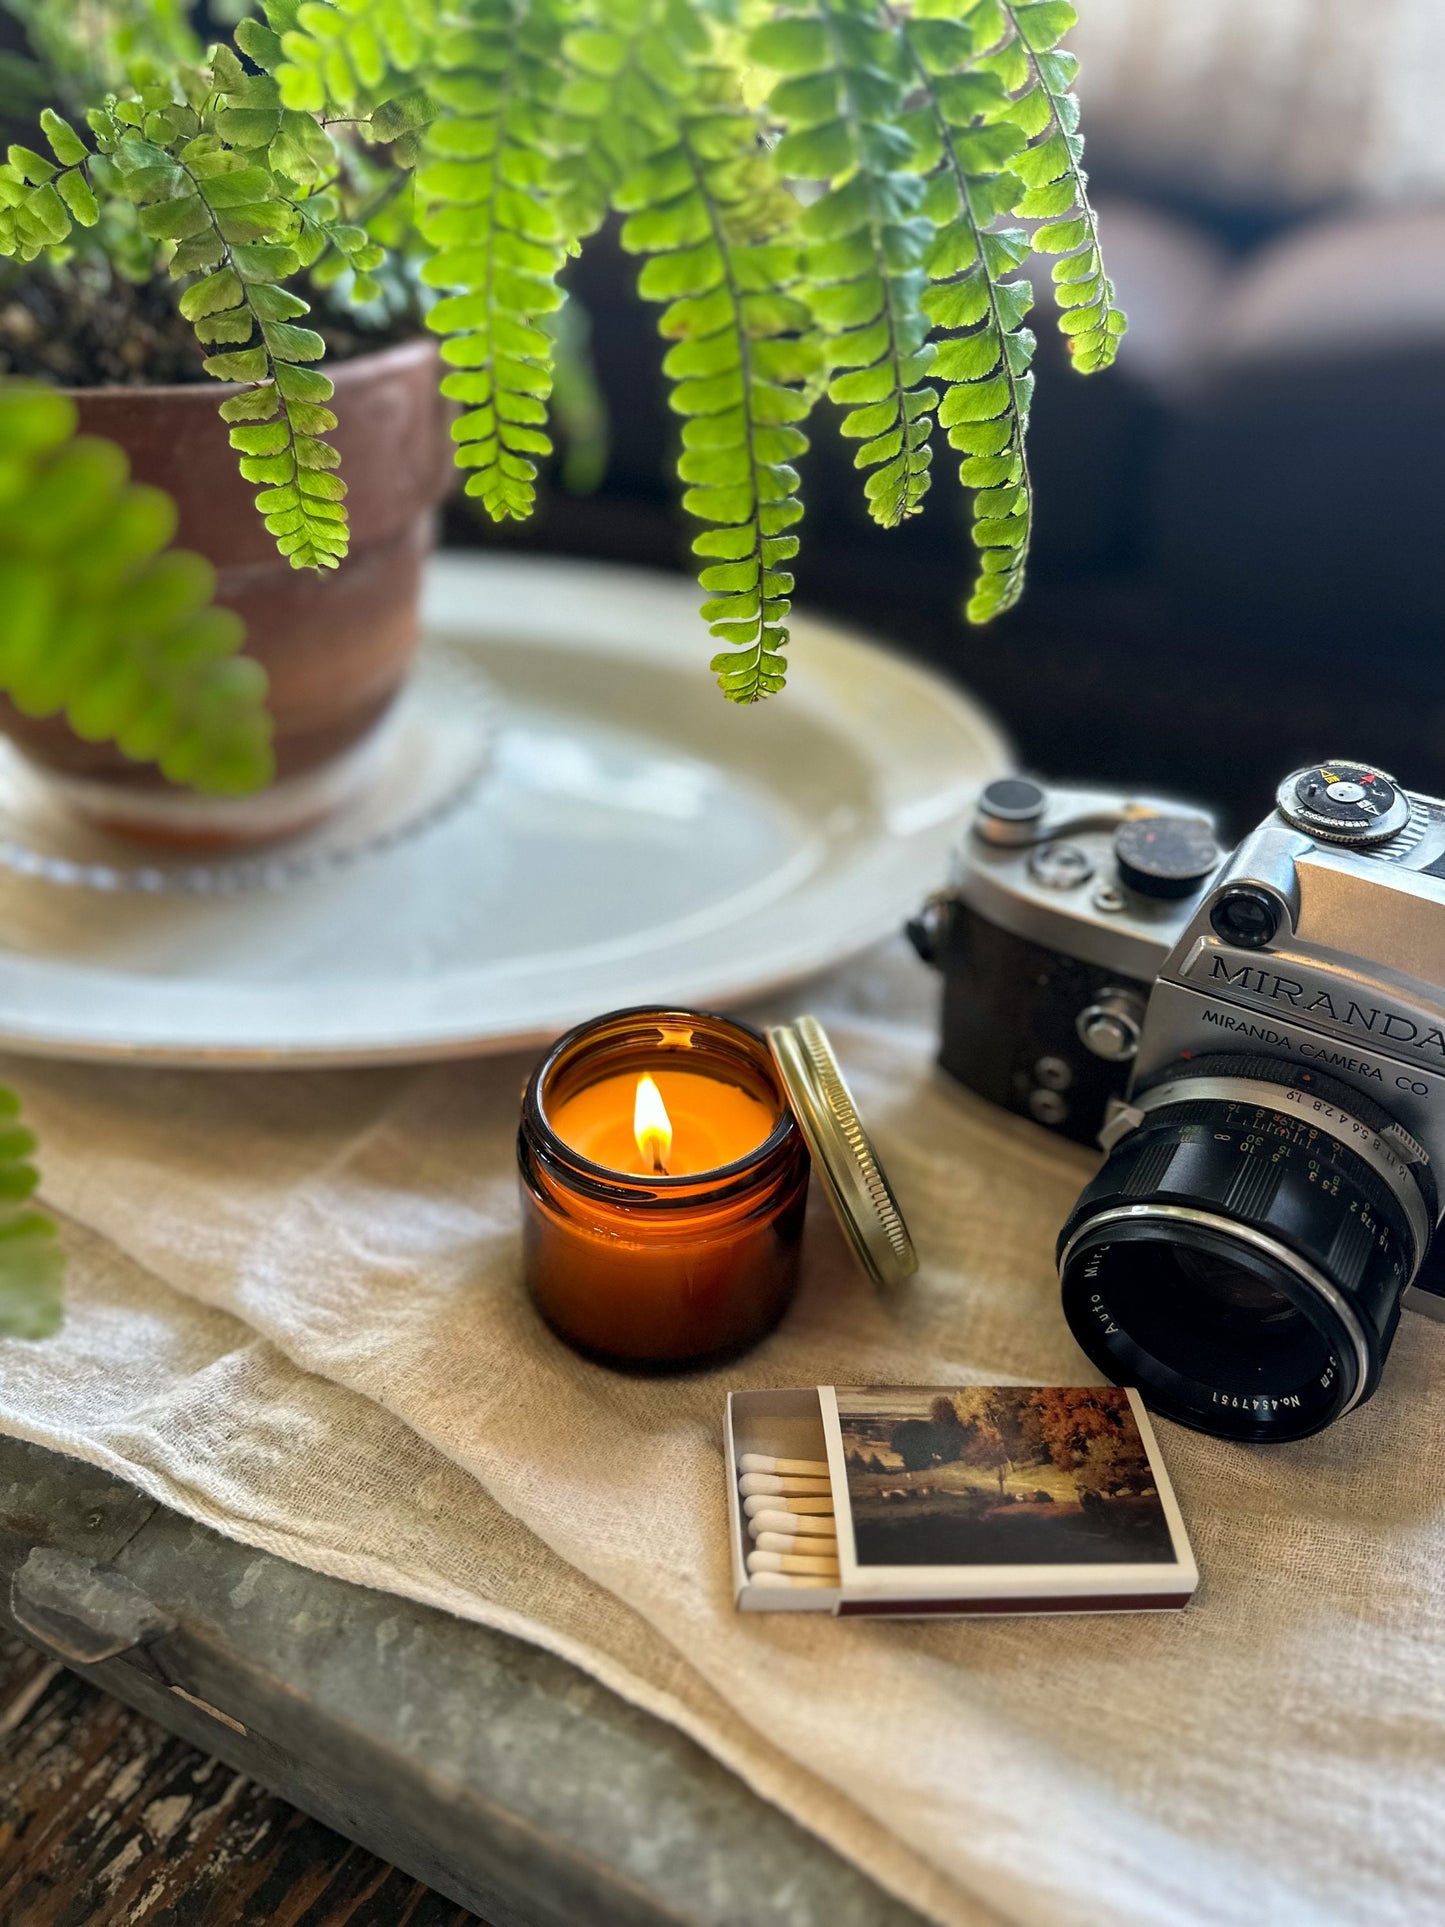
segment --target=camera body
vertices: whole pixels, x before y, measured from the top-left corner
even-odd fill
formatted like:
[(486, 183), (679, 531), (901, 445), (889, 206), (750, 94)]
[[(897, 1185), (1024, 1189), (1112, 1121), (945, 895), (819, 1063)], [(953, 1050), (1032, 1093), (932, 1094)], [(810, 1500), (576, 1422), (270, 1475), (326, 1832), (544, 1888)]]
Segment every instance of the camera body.
[(908, 928), (916, 949), (943, 974), (940, 1062), (948, 1072), (986, 1098), (1077, 1141), (1096, 1145), (1109, 1105), (1126, 1091), (1155, 982), (1224, 859), (1213, 818), (1162, 800), (1090, 790), (1049, 788), (1022, 777), (999, 779), (984, 788), (945, 889), (934, 896)]
[(1275, 809), (1228, 856), (1218, 849), (1212, 820), (1173, 804), (1006, 779), (985, 789), (949, 884), (910, 929), (917, 947), (945, 973), (942, 1064), (978, 1092), (1107, 1154), (1059, 1236), (1064, 1308), (1081, 1346), (1110, 1375), (1139, 1384), (1156, 1408), (1199, 1428), (1238, 1438), (1302, 1438), (1365, 1400), (1376, 1385), (1403, 1301), (1443, 1316), (1437, 1173), (1445, 1164), (1445, 801), (1408, 792), (1375, 767), (1337, 761), (1294, 772), (1279, 785)]

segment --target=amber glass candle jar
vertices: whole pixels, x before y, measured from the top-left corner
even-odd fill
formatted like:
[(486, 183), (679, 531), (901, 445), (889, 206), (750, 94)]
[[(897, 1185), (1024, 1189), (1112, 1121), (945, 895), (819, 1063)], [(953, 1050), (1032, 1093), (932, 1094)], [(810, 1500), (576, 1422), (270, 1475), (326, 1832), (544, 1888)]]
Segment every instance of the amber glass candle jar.
[[(784, 1095), (765, 1039), (746, 1025), (704, 1013), (646, 1008), (617, 1012), (576, 1028), (556, 1044), (532, 1077), (525, 1093), (519, 1140), (525, 1279), (541, 1317), (568, 1343), (603, 1362), (639, 1368), (690, 1367), (733, 1355), (765, 1336), (786, 1309), (796, 1288), (810, 1163), (805, 1141)], [(646, 1138), (633, 1150), (633, 1093), (644, 1078), (673, 1093), (675, 1154), (662, 1161)], [(699, 1170), (715, 1154), (728, 1160)]]

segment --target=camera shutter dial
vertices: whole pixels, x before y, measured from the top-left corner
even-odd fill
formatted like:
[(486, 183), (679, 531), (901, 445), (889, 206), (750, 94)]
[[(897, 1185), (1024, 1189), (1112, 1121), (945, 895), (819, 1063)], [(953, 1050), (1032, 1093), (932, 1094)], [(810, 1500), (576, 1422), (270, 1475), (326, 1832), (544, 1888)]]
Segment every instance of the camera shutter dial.
[(1357, 762), (1335, 761), (1295, 772), (1280, 785), (1276, 801), (1281, 814), (1295, 826), (1324, 841), (1355, 845), (1369, 845), (1389, 840), (1408, 824), (1409, 800), (1392, 778), (1374, 767)]
[(1216, 869), (1222, 856), (1208, 821), (1191, 815), (1152, 815), (1126, 821), (1115, 835), (1114, 853), (1121, 880), (1134, 892), (1153, 899), (1175, 900), (1190, 896)]

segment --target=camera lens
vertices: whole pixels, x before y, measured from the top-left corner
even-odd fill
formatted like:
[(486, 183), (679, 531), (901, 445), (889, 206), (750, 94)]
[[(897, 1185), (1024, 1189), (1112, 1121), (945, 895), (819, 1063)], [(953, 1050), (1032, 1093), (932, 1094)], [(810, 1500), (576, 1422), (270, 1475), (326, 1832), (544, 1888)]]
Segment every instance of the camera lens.
[(1210, 919), (1214, 931), (1223, 941), (1247, 949), (1263, 948), (1271, 942), (1277, 931), (1281, 920), (1279, 906), (1267, 892), (1248, 886), (1223, 891), (1211, 908)]
[(1116, 1144), (1066, 1224), (1059, 1246), (1064, 1309), (1077, 1339), (1095, 1363), (1117, 1381), (1137, 1385), (1154, 1408), (1194, 1428), (1235, 1439), (1278, 1440), (1308, 1437), (1360, 1403), (1374, 1390), (1397, 1323), (1401, 1294), (1423, 1258), (1436, 1218), (1436, 1193), (1423, 1151), (1367, 1098), (1305, 1071), (1267, 1059), (1221, 1056), (1186, 1063), (1134, 1099), (1143, 1121)]

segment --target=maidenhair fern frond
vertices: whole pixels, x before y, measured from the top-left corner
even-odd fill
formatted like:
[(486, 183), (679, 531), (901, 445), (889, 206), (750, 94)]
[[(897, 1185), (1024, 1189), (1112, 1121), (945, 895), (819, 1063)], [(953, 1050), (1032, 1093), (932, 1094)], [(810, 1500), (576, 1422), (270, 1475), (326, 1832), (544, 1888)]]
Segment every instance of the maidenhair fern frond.
[(12, 143), (0, 172), (0, 256), (28, 263), (67, 241), (75, 225), (94, 227), (99, 219), (99, 205), (86, 173), (89, 150), (59, 113), (47, 108), (41, 115), (41, 126), (54, 156), (53, 162), (26, 146)]
[(1078, 372), (1091, 373), (1111, 366), (1127, 323), (1103, 264), (1096, 221), (1081, 163), (1083, 150), (1078, 101), (1070, 90), (1079, 64), (1057, 44), (1078, 18), (1070, 0), (987, 0), (987, 8), (999, 14), (999, 33), (983, 63), (997, 73), (1013, 97), (1006, 116), (1029, 140), (1010, 165), (1026, 191), (1014, 206), (1016, 215), (1045, 222), (1032, 236), (1032, 247), (1039, 253), (1061, 255), (1051, 270), (1061, 329)]
[[(244, 19), (230, 48), (91, 112), (95, 149), (53, 112), (41, 122), (54, 159), (18, 146), (0, 170), (0, 253), (24, 261), (82, 246), (86, 223), (126, 236), (125, 272), (169, 268), (213, 374), (243, 386), (222, 408), (270, 529), (297, 565), (331, 566), (346, 552), (344, 490), (329, 441), (331, 392), (297, 278), (367, 303), (405, 280), (383, 274), (387, 249), (425, 247), (448, 396), (464, 406), (454, 431), (469, 491), (495, 520), (530, 514), (547, 433), (562, 266), (614, 206), (627, 214), (626, 245), (648, 255), (643, 292), (663, 301), (673, 405), (685, 419), (680, 469), (688, 507), (712, 525), (698, 541), (720, 682), (735, 700), (753, 700), (781, 686), (799, 495), (792, 461), (804, 446), (800, 425), (825, 378), (875, 520), (891, 528), (923, 507), (936, 422), (959, 455), (982, 561), (967, 613), (982, 622), (1013, 605), (1023, 585), (1033, 510), (1024, 440), (1032, 390), (1029, 286), (1020, 271), (1030, 251), (1057, 254), (1052, 283), (1076, 369), (1087, 373), (1112, 361), (1125, 322), (1104, 269), (1083, 167), (1072, 59), (1059, 44), (1075, 16), (1069, 0), (686, 0), (259, 0), (265, 20)], [(353, 191), (384, 149), (390, 219), (372, 227)]]
[(577, 17), (563, 43), (569, 72), (558, 101), (562, 124), (558, 134), (567, 149), (559, 169), (570, 236), (579, 241), (600, 225), (615, 190), (634, 166), (675, 137), (681, 105), (693, 94), (711, 47), (711, 32), (690, 0), (580, 0)]
[(167, 548), (175, 527), (176, 507), (161, 491), (129, 483), (125, 454), (112, 442), (74, 435), (75, 404), (52, 390), (15, 383), (0, 385), (0, 643), (0, 687), (27, 716), (46, 717), (63, 712), (75, 732), (88, 741), (109, 740), (136, 761), (155, 763), (169, 780), (220, 793), (241, 793), (263, 786), (273, 774), (270, 719), (265, 708), (266, 676), (259, 664), (240, 655), (245, 628), (233, 612), (212, 606), (215, 572), (200, 556)]
[(544, 320), (562, 304), (556, 279), (565, 259), (565, 234), (556, 202), (554, 123), (564, 16), (554, 0), (472, 0), (469, 25), (440, 35), (429, 85), (439, 111), (427, 130), (417, 183), (422, 234), (436, 250), (422, 271), (426, 283), (449, 292), (428, 315), (429, 326), (448, 337), (441, 352), (453, 371), (443, 380), (443, 392), (467, 406), (453, 426), (460, 465), (470, 470), (467, 487), (494, 520), (526, 518), (535, 503), (536, 457), (552, 452), (545, 426), (552, 383), (553, 342)]
[(369, 114), (381, 103), (393, 101), (425, 64), (439, 20), (439, 7), (431, 0), (262, 0), (270, 29), (277, 35), (284, 61), (276, 67), (281, 99), (287, 109), (310, 116), (327, 114)]
[(624, 247), (651, 255), (639, 280), (644, 297), (669, 302), (658, 326), (673, 344), (664, 361), (673, 409), (684, 418), (681, 473), (686, 510), (714, 526), (694, 541), (695, 552), (712, 560), (699, 577), (708, 598), (701, 611), (715, 638), (727, 645), (711, 664), (729, 700), (749, 704), (783, 687), (793, 560), (799, 543), (789, 531), (803, 515), (794, 461), (808, 446), (799, 424), (810, 409), (808, 385), (821, 366), (808, 306), (798, 298), (802, 269), (792, 228), (797, 208), (772, 174), (732, 75), (715, 67), (701, 77), (696, 105), (682, 117), (676, 138), (635, 171), (617, 194), (617, 206), (631, 212), (621, 234)]
[[(325, 242), (308, 243), (296, 202), (297, 188), (274, 172), (267, 155), (284, 130), (275, 81), (246, 73), (234, 52), (220, 47), (209, 70), (183, 76), (189, 88), (150, 82), (131, 98), (113, 98), (87, 115), (95, 152), (62, 117), (50, 112), (41, 121), (61, 172), (27, 191), (0, 225), (0, 251), (29, 255), (38, 223), (50, 249), (66, 244), (74, 221), (93, 225), (98, 205), (92, 183), (135, 208), (141, 232), (167, 258), (169, 276), (186, 284), (178, 304), (207, 353), (204, 370), (220, 381), (245, 385), (220, 406), (246, 479), (262, 485), (255, 504), (293, 567), (334, 568), (347, 551), (347, 519), (336, 451), (324, 438), (335, 425), (331, 381), (310, 366), (325, 353), (321, 335), (295, 323), (309, 311), (307, 302), (286, 287)], [(38, 177), (37, 157), (12, 151), (8, 173)], [(16, 191), (11, 180), (0, 183), (0, 196)]]
[(981, 553), (980, 572), (966, 609), (970, 619), (981, 623), (1013, 606), (1022, 591), (1032, 518), (1032, 495), (1025, 445), (1033, 378), (1029, 368), (1036, 337), (1022, 322), (1033, 303), (1032, 288), (1017, 271), (1030, 249), (1024, 230), (994, 225), (1022, 192), (1011, 165), (1025, 138), (1006, 118), (1013, 102), (998, 74), (973, 64), (979, 50), (970, 21), (959, 21), (954, 0), (921, 0), (901, 30), (915, 66), (917, 107), (908, 120), (929, 172), (927, 210), (939, 229), (924, 263), (933, 283), (922, 296), (922, 308), (936, 329), (949, 331), (939, 345), (931, 373), (945, 390), (937, 420), (961, 455), (960, 480), (973, 491), (973, 538)]
[(828, 337), (829, 397), (850, 410), (840, 426), (844, 436), (862, 442), (854, 466), (871, 470), (865, 488), (870, 514), (887, 528), (918, 512), (929, 480), (931, 414), (939, 397), (925, 382), (934, 353), (919, 303), (928, 279), (921, 265), (934, 231), (925, 211), (917, 148), (902, 122), (906, 71), (901, 44), (859, 0), (821, 0), (809, 10), (791, 13), (756, 30), (749, 43), (753, 60), (783, 76), (769, 93), (769, 110), (787, 131), (775, 150), (775, 165), (786, 177), (828, 184), (800, 215), (809, 301)]

